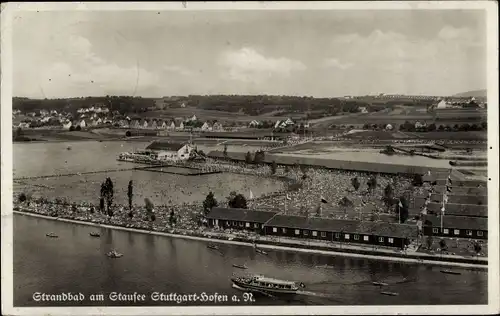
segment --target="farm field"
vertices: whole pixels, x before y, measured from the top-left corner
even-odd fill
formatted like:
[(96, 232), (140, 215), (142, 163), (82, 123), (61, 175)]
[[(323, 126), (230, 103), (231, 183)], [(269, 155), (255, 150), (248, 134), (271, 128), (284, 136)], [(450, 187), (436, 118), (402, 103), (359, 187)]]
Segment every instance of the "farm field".
[(221, 111), (200, 109), (192, 107), (188, 107), (184, 108), (172, 108), (144, 113), (144, 118), (154, 118), (158, 119), (163, 118), (163, 119), (182, 118), (192, 117), (194, 114), (200, 120), (209, 120), (246, 122), (250, 122), (253, 120), (268, 120), (270, 121), (283, 120), (291, 117), (295, 119), (305, 117), (305, 114), (291, 114), (287, 116), (274, 116), (277, 112), (272, 112), (257, 116), (251, 116), (238, 112), (227, 112)]

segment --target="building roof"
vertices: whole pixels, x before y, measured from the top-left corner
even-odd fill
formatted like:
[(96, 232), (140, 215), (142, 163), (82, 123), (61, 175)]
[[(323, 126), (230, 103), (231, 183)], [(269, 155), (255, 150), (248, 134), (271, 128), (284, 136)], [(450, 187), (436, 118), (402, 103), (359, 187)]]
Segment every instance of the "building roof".
[(230, 208), (224, 208), (214, 207), (207, 216), (208, 219), (212, 219), (227, 220), (236, 221), (253, 222), (260, 223), (264, 224), (276, 214), (276, 212), (255, 210), (246, 209)]
[(356, 233), (361, 234), (394, 237), (407, 237), (416, 234), (418, 228), (414, 225), (396, 224), (381, 222), (375, 222), (348, 220), (331, 219), (315, 217), (310, 217), (294, 216), (278, 214), (265, 224), (267, 226), (281, 227), (299, 229), (334, 232)]
[[(447, 203), (445, 206), (445, 215), (465, 216), (478, 217), (488, 217), (488, 206), (484, 205), (471, 205), (451, 203)], [(442, 205), (441, 203), (430, 203), (426, 206), (428, 211), (433, 211), (440, 214)]]
[[(462, 229), (481, 230), (488, 231), (488, 219), (481, 217), (473, 217), (459, 216), (445, 215), (443, 219), (443, 227), (451, 229)], [(432, 216), (426, 216), (425, 219), (431, 221), (434, 227), (439, 227), (441, 224), (441, 220), (440, 216)]]
[(159, 141), (155, 141), (145, 148), (148, 150), (156, 150), (173, 151), (177, 152), (178, 151), (183, 147), (184, 147), (184, 144), (176, 143), (172, 143)]

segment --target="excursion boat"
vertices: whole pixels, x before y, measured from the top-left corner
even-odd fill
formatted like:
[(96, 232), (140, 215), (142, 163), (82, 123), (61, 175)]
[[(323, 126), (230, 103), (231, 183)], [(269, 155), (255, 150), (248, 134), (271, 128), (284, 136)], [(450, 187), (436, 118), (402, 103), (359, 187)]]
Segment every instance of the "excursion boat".
[(234, 287), (247, 291), (260, 292), (266, 294), (296, 294), (298, 290), (305, 287), (304, 283), (299, 282), (283, 280), (272, 278), (267, 277), (260, 275), (253, 275), (249, 276), (236, 276), (231, 278)]
[(47, 233), (46, 236), (50, 238), (58, 238), (58, 235), (52, 232), (51, 233)]
[(335, 267), (335, 266), (324, 264), (325, 265), (320, 265), (314, 266), (317, 268), (330, 269), (334, 269)]
[(119, 258), (123, 256), (123, 254), (119, 253), (115, 250), (112, 250), (106, 254), (109, 258)]

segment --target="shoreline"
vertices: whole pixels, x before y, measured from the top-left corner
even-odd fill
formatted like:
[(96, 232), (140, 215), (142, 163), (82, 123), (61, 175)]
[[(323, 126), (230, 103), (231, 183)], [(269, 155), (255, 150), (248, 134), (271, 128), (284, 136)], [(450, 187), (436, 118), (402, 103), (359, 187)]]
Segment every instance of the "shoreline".
[[(380, 252), (367, 250), (363, 251), (358, 251), (346, 248), (342, 249), (320, 249), (316, 247), (310, 249), (302, 247), (294, 247), (267, 241), (268, 242), (257, 241), (258, 247), (262, 249), (318, 254), (330, 256), (337, 256), (361, 258), (376, 260), (412, 263), (417, 263), (429, 265), (482, 269), (488, 269), (487, 261), (474, 259), (461, 258), (461, 262), (456, 262), (443, 259), (428, 255), (427, 256), (433, 259), (428, 260), (414, 257), (411, 255), (398, 256), (382, 255)], [(250, 240), (232, 240), (197, 236), (187, 233), (173, 233), (156, 231), (108, 224), (104, 224), (85, 221), (45, 215), (29, 212), (13, 210), (13, 214), (23, 215), (62, 222), (111, 229), (174, 238), (178, 238), (208, 242), (228, 244), (253, 247), (253, 242)], [(426, 254), (420, 254), (420, 257), (426, 257)]]

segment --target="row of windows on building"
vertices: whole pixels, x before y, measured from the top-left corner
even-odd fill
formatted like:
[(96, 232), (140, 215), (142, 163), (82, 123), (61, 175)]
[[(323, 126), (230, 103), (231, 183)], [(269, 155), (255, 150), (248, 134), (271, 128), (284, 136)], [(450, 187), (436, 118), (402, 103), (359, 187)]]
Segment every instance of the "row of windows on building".
[[(302, 230), (302, 235), (305, 236), (309, 236), (309, 231), (313, 237), (317, 237), (318, 236), (318, 232), (316, 231)], [(344, 239), (346, 240), (350, 240), (351, 238), (351, 234), (344, 233)], [(360, 241), (360, 235), (356, 234), (353, 234), (353, 239), (358, 241), (359, 239)], [(370, 236), (364, 235), (366, 236), (361, 236), (363, 237), (363, 241), (368, 241), (370, 240)], [(295, 229), (295, 235), (297, 236), (301, 234), (301, 230), (299, 229)], [(335, 233), (335, 235), (334, 235), (336, 239), (340, 239), (341, 235), (341, 233)], [(378, 237), (378, 241), (380, 242), (384, 242), (385, 241), (385, 237)], [(326, 232), (320, 232), (322, 238), (326, 238), (327, 236)], [(277, 233), (278, 232), (278, 228), (277, 227), (273, 227), (273, 233)], [(394, 243), (394, 239), (392, 238), (388, 238), (388, 242), (390, 243)], [(280, 228), (282, 229), (282, 233), (286, 233), (288, 229), (284, 228)]]
[[(460, 231), (459, 229), (455, 229), (453, 230), (445, 228), (443, 230), (443, 234), (447, 234), (445, 235), (451, 234), (451, 231), (454, 233), (451, 235), (460, 235)], [(473, 231), (471, 230), (466, 230), (466, 235), (469, 236), (473, 236)], [(476, 231), (476, 235), (479, 237), (482, 237), (483, 235), (483, 231)], [(440, 228), (433, 228), (433, 233), (439, 233)]]

